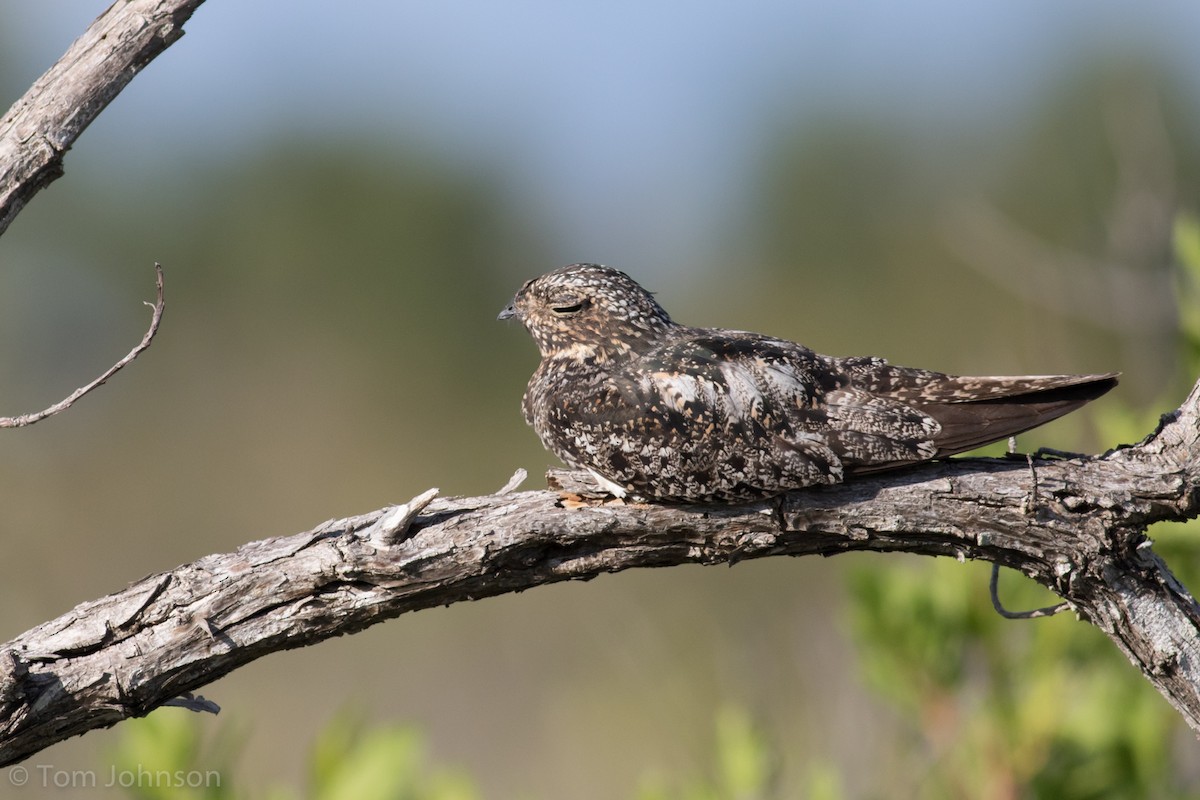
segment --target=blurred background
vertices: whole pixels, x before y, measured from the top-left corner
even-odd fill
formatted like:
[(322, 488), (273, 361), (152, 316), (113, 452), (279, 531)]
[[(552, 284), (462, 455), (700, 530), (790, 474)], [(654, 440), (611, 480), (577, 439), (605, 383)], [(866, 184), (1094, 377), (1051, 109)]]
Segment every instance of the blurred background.
[[(213, 2), (199, 8), (181, 39), (137, 77), (68, 153), (65, 176), (35, 198), (0, 241), (0, 414), (40, 410), (102, 372), (143, 335), (156, 260), (166, 267), (167, 310), (159, 339), (132, 367), (66, 414), (27, 429), (4, 431), (0, 460), (0, 640), (157, 570), (406, 499), (433, 485), (449, 496), (491, 493), (524, 466), (535, 489), (554, 461), (520, 419), (520, 396), (538, 357), (526, 333), (494, 318), (524, 280), (561, 264), (592, 260), (626, 269), (684, 323), (756, 329), (838, 355), (880, 355), (902, 364), (962, 373), (1124, 372), (1121, 387), (1099, 404), (1021, 439), (1021, 446), (1097, 451), (1142, 437), (1190, 386), (1180, 326), (1175, 220), (1199, 208), (1200, 7), (1190, 2), (747, 2), (562, 4)], [(1031, 786), (1065, 762), (1081, 776), (1122, 758), (1083, 738), (1058, 746), (1077, 710), (1120, 722), (1132, 707), (1151, 709), (1142, 743), (1171, 787), (1188, 786), (1195, 745), (1160, 698), (1104, 639), (1073, 619), (999, 624), (986, 606), (986, 566), (868, 555), (630, 573), (408, 615), (348, 638), (263, 659), (202, 690), (225, 710), (199, 722), (204, 735), (237, 738), (236, 788), (254, 797), (277, 785), (303, 786), (316, 733), (343, 710), (358, 709), (366, 724), (405, 723), (422, 732), (432, 758), (470, 775), (482, 797), (604, 798), (673, 790), (675, 775), (703, 775), (713, 763), (714, 720), (737, 708), (769, 742), (772, 796), (983, 796), (1036, 796)], [(11, 0), (0, 6), (0, 91), (7, 108), (104, 9), (104, 2)], [(1057, 664), (1070, 636), (1086, 637), (1062, 686), (1088, 685), (1111, 670), (1132, 688), (1038, 695), (1039, 719), (1007, 729), (978, 709), (1029, 700), (1004, 652)], [(121, 726), (53, 747), (32, 760), (64, 769), (103, 768)], [(904, 669), (880, 645), (914, 642), (910, 624), (964, 607), (945, 652), (910, 653)], [(928, 585), (950, 587), (942, 606), (904, 606), (899, 596)], [(1012, 578), (1014, 604), (1047, 600)], [(974, 651), (969, 635), (994, 636)]]

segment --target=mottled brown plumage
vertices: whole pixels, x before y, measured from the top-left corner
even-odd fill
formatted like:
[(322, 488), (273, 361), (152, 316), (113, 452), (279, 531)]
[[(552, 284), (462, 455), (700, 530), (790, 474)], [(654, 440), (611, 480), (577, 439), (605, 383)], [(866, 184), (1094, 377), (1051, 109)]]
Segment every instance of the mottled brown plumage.
[(524, 416), (546, 446), (569, 465), (590, 470), (610, 492), (667, 500), (746, 500), (818, 484), (839, 483), (851, 474), (896, 468), (965, 451), (1023, 432), (1077, 408), (1116, 386), (1117, 374), (1001, 377), (961, 377), (891, 365), (879, 358), (838, 358), (818, 354), (798, 344), (749, 332), (688, 327), (674, 323), (653, 297), (623, 272), (599, 265), (579, 264), (558, 269), (526, 283), (499, 318), (517, 318), (535, 339), (542, 358), (523, 399)]

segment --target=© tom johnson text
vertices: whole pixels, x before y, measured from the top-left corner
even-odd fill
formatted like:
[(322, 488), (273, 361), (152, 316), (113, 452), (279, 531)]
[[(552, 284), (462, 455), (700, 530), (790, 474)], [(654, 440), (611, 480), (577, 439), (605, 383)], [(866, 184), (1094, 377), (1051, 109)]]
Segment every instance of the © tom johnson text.
[(220, 771), (212, 770), (152, 770), (139, 764), (132, 768), (120, 769), (114, 764), (107, 772), (94, 770), (64, 770), (49, 764), (38, 764), (30, 767), (16, 766), (9, 769), (8, 778), (10, 785), (17, 787), (32, 785), (42, 788), (189, 788), (220, 787), (222, 783)]

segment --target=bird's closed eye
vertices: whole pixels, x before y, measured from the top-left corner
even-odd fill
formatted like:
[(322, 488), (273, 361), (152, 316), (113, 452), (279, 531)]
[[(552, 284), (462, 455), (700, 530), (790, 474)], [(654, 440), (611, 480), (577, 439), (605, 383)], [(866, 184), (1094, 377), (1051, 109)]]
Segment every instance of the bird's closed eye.
[(584, 307), (584, 301), (579, 301), (579, 302), (572, 304), (553, 305), (551, 308), (554, 313), (563, 315), (575, 313), (579, 311)]

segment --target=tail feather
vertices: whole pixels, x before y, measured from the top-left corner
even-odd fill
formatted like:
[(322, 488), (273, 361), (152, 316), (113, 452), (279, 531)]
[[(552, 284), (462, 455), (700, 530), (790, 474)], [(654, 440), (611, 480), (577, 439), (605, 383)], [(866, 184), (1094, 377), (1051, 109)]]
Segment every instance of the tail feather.
[[(934, 418), (942, 428), (932, 440), (937, 449), (933, 458), (945, 457), (968, 451), (1032, 429), (1066, 414), (1101, 396), (1117, 385), (1119, 373), (1084, 375), (989, 377), (964, 377), (922, 373), (920, 383), (894, 392), (915, 409)], [(849, 470), (861, 474), (897, 468), (917, 463), (911, 459), (852, 465)]]
[(954, 378), (941, 397), (935, 387), (927, 386), (919, 408), (938, 421), (942, 429), (934, 440), (938, 458), (964, 452), (1032, 429), (1066, 414), (1099, 397), (1116, 386), (1118, 374), (1067, 376), (1033, 376), (985, 378)]

